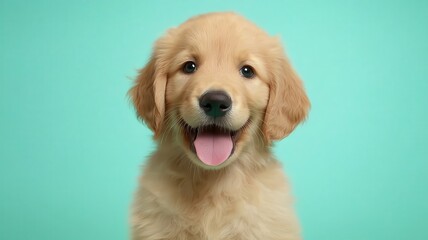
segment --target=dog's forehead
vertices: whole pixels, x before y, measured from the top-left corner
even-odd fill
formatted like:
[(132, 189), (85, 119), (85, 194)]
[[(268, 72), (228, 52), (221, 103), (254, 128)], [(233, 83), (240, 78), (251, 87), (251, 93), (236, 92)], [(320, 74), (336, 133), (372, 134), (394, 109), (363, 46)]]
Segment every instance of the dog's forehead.
[(235, 59), (247, 60), (250, 55), (265, 55), (271, 44), (272, 38), (265, 32), (254, 24), (242, 17), (238, 15), (230, 13), (216, 13), (199, 16), (191, 19), (181, 25), (175, 29), (176, 36), (175, 40), (178, 45), (176, 49), (186, 50), (190, 55), (203, 58), (209, 55), (212, 60), (214, 57), (222, 58), (233, 55)]

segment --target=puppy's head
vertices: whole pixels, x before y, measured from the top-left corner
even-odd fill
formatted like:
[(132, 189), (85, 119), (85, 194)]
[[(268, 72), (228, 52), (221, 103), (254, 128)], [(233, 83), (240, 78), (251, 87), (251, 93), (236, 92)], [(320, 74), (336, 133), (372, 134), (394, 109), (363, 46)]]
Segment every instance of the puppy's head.
[(291, 67), (278, 40), (270, 37), (260, 29), (240, 16), (230, 13), (213, 13), (199, 16), (191, 19), (175, 29), (171, 29), (166, 35), (157, 41), (150, 61), (140, 72), (135, 85), (130, 91), (130, 95), (140, 116), (155, 133), (155, 137), (161, 145), (165, 139), (172, 140), (167, 143), (178, 144), (194, 163), (205, 168), (218, 168), (223, 167), (238, 159), (241, 153), (257, 146), (269, 147), (271, 141), (284, 138), (306, 117), (309, 106), (309, 101), (304, 91), (301, 81)]

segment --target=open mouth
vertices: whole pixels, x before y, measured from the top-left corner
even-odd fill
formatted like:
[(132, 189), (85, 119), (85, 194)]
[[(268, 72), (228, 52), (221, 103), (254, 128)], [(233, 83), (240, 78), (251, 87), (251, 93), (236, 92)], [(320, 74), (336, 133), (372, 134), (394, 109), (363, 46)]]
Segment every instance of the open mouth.
[(211, 125), (201, 126), (197, 128), (193, 128), (186, 124), (185, 125), (185, 134), (189, 141), (190, 145), (190, 149), (196, 154), (200, 161), (209, 166), (217, 166), (225, 162), (234, 152), (236, 145), (237, 140), (241, 134), (243, 128), (236, 131), (234, 131), (221, 127), (215, 125)]

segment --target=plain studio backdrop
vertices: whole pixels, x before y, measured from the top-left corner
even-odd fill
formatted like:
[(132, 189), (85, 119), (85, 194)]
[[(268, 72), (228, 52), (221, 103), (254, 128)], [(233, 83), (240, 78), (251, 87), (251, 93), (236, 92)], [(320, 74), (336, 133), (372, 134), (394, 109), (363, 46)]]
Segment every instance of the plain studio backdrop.
[(129, 206), (143, 159), (154, 149), (150, 131), (136, 119), (136, 115), (126, 95), (137, 72), (147, 61), (154, 41), (170, 27), (176, 26), (192, 16), (206, 12), (230, 10), (242, 14), (273, 35), (280, 36), (294, 66), (304, 81), (312, 106), (308, 120), (289, 137), (277, 143), (274, 149), (291, 181), (305, 240), (383, 240), (428, 239), (428, 56), (428, 1), (122, 1), (1, 1), (0, 7), (0, 240), (49, 239), (75, 240), (112, 239), (127, 239)]

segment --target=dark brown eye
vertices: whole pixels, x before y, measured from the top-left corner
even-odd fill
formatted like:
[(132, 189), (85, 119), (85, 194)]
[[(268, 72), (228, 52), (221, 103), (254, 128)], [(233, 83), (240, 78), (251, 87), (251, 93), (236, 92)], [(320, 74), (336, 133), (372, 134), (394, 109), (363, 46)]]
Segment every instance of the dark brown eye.
[(183, 68), (183, 72), (187, 74), (191, 74), (194, 73), (197, 69), (197, 64), (192, 61), (188, 61), (184, 63)]
[(248, 65), (244, 65), (246, 66), (243, 66), (240, 70), (241, 75), (246, 78), (250, 79), (254, 77), (255, 73), (254, 74), (254, 69), (250, 66)]

